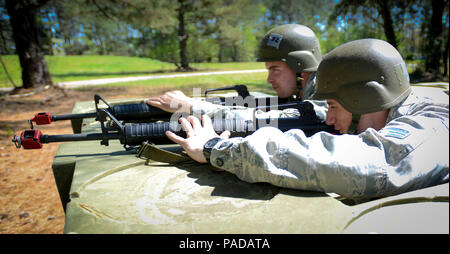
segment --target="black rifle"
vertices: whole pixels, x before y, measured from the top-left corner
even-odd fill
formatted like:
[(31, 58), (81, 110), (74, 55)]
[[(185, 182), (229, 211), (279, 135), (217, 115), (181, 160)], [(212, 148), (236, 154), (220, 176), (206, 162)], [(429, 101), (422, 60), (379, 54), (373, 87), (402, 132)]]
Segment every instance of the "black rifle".
[(159, 120), (164, 119), (170, 117), (171, 113), (167, 112), (155, 107), (150, 106), (145, 103), (137, 103), (125, 104), (111, 105), (99, 95), (95, 93), (94, 97), (95, 107), (96, 108), (95, 112), (74, 114), (55, 115), (51, 115), (46, 112), (39, 113), (34, 116), (29, 122), (34, 122), (39, 125), (49, 124), (54, 121), (67, 120), (76, 120), (88, 118), (96, 118), (97, 121), (101, 121), (103, 115), (99, 106), (99, 102), (101, 101), (107, 106), (106, 110), (112, 114), (116, 119), (121, 120), (141, 120), (139, 119), (154, 120), (152, 119)]
[[(126, 150), (142, 144), (145, 141), (149, 141), (155, 144), (169, 144), (173, 142), (168, 139), (165, 133), (168, 129), (181, 137), (187, 137), (181, 126), (177, 121), (165, 122), (143, 123), (122, 123), (117, 119), (106, 109), (99, 109), (100, 118), (105, 119), (108, 117), (112, 120), (112, 126), (107, 128), (101, 120), (101, 133), (86, 133), (62, 135), (45, 135), (39, 130), (30, 129), (22, 132), (20, 136), (14, 136), (13, 142), (18, 149), (22, 146), (26, 149), (38, 149), (42, 148), (42, 144), (54, 142), (80, 141), (93, 140), (101, 140), (101, 144), (107, 146), (110, 140), (119, 140), (124, 146)], [(276, 127), (282, 131), (286, 131), (292, 129), (300, 129), (304, 131), (306, 136), (310, 136), (320, 131), (326, 131), (332, 133), (336, 133), (333, 127), (325, 124), (318, 119), (311, 103), (307, 102), (303, 102), (300, 112), (300, 117), (294, 118), (275, 118), (265, 119), (255, 118), (251, 120), (227, 119), (213, 120), (213, 126), (216, 133), (220, 133), (226, 130), (230, 131), (232, 137), (243, 137), (251, 134), (260, 128), (268, 126)]]
[[(103, 114), (100, 111), (99, 104), (101, 100), (107, 107), (106, 110), (114, 116), (117, 120), (124, 121), (144, 121), (148, 122), (169, 120), (173, 114), (149, 105), (145, 103), (138, 103), (111, 105), (99, 95), (94, 94), (95, 112), (75, 114), (52, 115), (47, 112), (43, 112), (36, 114), (33, 118), (29, 120), (31, 127), (33, 121), (38, 125), (50, 124), (51, 122), (63, 120), (81, 120), (87, 118), (96, 118), (97, 121), (102, 121)], [(221, 105), (232, 106), (243, 106), (256, 108), (260, 110), (266, 111), (274, 109), (282, 110), (287, 108), (298, 107), (297, 102), (293, 102), (287, 103), (286, 100), (275, 97), (254, 98), (253, 96), (249, 95), (246, 85), (236, 85), (234, 86), (206, 90), (205, 97), (210, 91), (225, 90), (234, 90), (238, 91), (239, 96), (227, 98), (221, 97), (212, 97), (206, 98), (206, 101)], [(75, 132), (82, 132), (79, 130)]]

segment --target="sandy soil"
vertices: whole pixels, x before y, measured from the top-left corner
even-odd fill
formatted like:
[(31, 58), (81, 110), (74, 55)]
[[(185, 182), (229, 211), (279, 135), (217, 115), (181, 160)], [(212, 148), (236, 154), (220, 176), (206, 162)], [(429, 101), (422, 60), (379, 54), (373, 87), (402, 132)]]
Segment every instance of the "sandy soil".
[[(32, 95), (21, 97), (0, 97), (0, 234), (24, 234), (35, 233), (46, 234), (63, 233), (65, 216), (54, 179), (51, 165), (59, 144), (55, 143), (45, 145), (44, 149), (36, 150), (28, 150), (18, 149), (11, 143), (12, 135), (18, 135), (24, 130), (30, 128), (27, 120), (32, 118), (37, 112), (49, 112), (53, 114), (70, 114), (75, 102), (93, 100), (93, 95), (97, 93), (107, 100), (131, 98), (142, 98), (164, 92), (141, 87), (114, 87), (112, 88), (93, 88), (81, 90), (68, 90), (64, 93), (60, 90), (51, 88)], [(38, 126), (46, 134), (68, 134), (73, 133), (69, 121), (59, 121), (46, 126)]]

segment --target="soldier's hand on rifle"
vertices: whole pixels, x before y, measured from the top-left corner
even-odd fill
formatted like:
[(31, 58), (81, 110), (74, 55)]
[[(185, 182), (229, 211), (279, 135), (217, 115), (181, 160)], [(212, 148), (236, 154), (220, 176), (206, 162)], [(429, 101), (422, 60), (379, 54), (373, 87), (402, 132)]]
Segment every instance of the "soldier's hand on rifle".
[(187, 138), (185, 139), (177, 135), (170, 131), (166, 132), (167, 137), (177, 144), (181, 145), (190, 157), (198, 162), (203, 163), (207, 162), (203, 154), (203, 148), (206, 142), (214, 137), (218, 137), (225, 139), (229, 138), (230, 132), (225, 130), (220, 136), (214, 131), (211, 119), (207, 116), (203, 114), (202, 119), (203, 127), (199, 119), (193, 116), (189, 116), (188, 118), (180, 118), (180, 122), (185, 132), (186, 132)]
[(180, 110), (184, 112), (191, 112), (193, 102), (192, 101), (193, 99), (188, 97), (181, 91), (176, 90), (174, 91), (169, 91), (162, 95), (148, 98), (145, 102), (150, 105), (161, 109), (165, 111), (173, 113)]

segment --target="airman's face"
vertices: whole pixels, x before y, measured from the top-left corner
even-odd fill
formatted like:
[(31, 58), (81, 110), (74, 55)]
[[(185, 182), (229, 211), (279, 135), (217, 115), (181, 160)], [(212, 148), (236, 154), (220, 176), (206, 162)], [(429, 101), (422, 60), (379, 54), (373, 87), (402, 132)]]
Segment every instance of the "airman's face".
[(349, 112), (344, 108), (335, 100), (331, 99), (327, 99), (327, 102), (329, 106), (326, 118), (326, 124), (329, 125), (333, 125), (335, 129), (335, 130), (339, 131), (339, 133), (343, 134), (348, 133), (349, 128), (352, 121), (352, 113)]
[[(326, 118), (326, 125), (334, 125), (335, 130), (339, 131), (342, 134), (348, 133), (352, 120), (353, 114), (348, 111), (343, 107), (336, 101), (332, 99), (326, 99), (329, 106)], [(389, 110), (380, 111), (371, 113), (361, 114), (356, 128), (356, 133), (358, 134), (363, 132), (369, 128), (372, 128), (378, 131), (384, 127), (388, 118)]]
[(291, 96), (295, 94), (297, 90), (296, 79), (296, 73), (284, 62), (278, 61), (265, 62), (266, 69), (268, 70), (267, 82), (270, 83), (277, 94), (278, 97), (282, 98), (286, 98)]

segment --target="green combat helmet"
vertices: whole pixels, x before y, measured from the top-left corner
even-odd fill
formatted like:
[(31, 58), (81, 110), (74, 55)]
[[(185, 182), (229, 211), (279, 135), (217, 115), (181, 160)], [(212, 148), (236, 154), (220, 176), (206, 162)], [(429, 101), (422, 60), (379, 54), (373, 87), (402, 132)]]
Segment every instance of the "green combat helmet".
[(324, 57), (317, 70), (317, 91), (313, 99), (334, 99), (340, 103), (346, 110), (354, 114), (365, 114), (384, 110), (396, 105), (406, 98), (410, 94), (409, 77), (405, 63), (398, 51), (391, 45), (384, 41), (376, 39), (363, 39), (346, 43), (338, 47), (331, 51)]
[(319, 41), (313, 31), (309, 28), (305, 26), (296, 24), (285, 24), (272, 29), (265, 35), (259, 45), (257, 55), (257, 61), (261, 62), (276, 61), (283, 61), (287, 63), (289, 67), (297, 73), (304, 72), (315, 72), (322, 58)]

